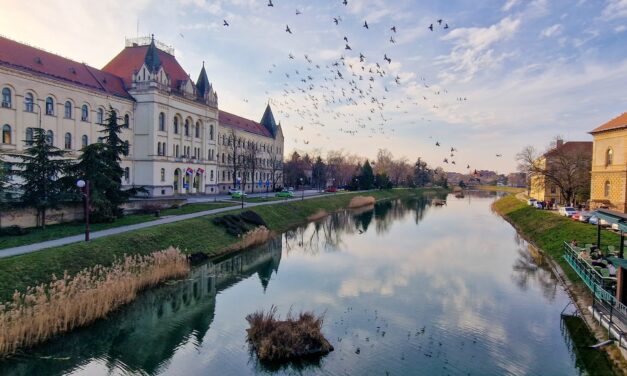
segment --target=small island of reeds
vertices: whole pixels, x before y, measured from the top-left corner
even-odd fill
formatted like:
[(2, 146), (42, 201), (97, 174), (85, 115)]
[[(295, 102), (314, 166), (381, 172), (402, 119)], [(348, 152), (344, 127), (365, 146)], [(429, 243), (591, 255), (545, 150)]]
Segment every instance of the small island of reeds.
[(279, 319), (276, 306), (272, 306), (267, 312), (263, 310), (250, 314), (246, 318), (250, 326), (247, 330), (247, 338), (252, 350), (256, 353), (259, 360), (263, 362), (281, 362), (325, 355), (335, 349), (322, 334), (323, 315), (316, 315), (312, 312), (302, 312), (297, 315), (293, 315), (290, 310), (284, 320)]

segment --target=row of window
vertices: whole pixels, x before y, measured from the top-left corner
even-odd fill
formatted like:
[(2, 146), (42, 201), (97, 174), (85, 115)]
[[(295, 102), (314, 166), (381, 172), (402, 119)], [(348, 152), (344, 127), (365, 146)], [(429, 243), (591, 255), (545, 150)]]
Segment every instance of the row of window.
[[(12, 93), (10, 88), (6, 87), (2, 89), (2, 99), (1, 106), (7, 108), (12, 108)], [(35, 103), (33, 94), (27, 92), (24, 97), (24, 111), (29, 112), (34, 112), (34, 107), (39, 105)], [(51, 116), (55, 116), (55, 105), (53, 97), (47, 97), (45, 101), (45, 114)], [(67, 100), (64, 104), (64, 118), (69, 119), (73, 119), (74, 116), (73, 111), (74, 107), (71, 101)], [(86, 122), (90, 121), (90, 110), (88, 104), (83, 104), (81, 107), (81, 120)], [(97, 119), (96, 120), (97, 123), (104, 123), (105, 117), (105, 112), (103, 108), (99, 108), (96, 112)], [(124, 126), (130, 126), (130, 115), (126, 114), (124, 117)]]
[[(201, 125), (200, 120), (196, 122), (195, 126), (192, 127), (190, 118), (184, 120), (183, 127), (183, 134), (189, 138), (191, 134), (190, 132), (193, 127), (194, 138), (201, 138)], [(161, 112), (160, 111), (158, 121), (158, 130), (166, 132), (166, 126), (165, 113)], [(173, 120), (173, 134), (180, 134), (180, 124), (181, 120), (180, 115), (177, 114)], [(209, 139), (214, 141), (214, 126), (210, 124), (209, 129)]]
[[(237, 147), (244, 147), (248, 149), (254, 148), (259, 151), (272, 153), (274, 148), (272, 145), (261, 144), (245, 140), (241, 138), (237, 138)], [(229, 146), (234, 145), (233, 136), (219, 135), (219, 142), (221, 141), (223, 146)], [(280, 148), (277, 148), (277, 154), (280, 154), (281, 151)]]
[[(269, 180), (271, 176), (271, 172), (255, 172), (255, 177), (253, 183), (259, 180), (265, 181)], [(221, 182), (231, 182), (235, 176), (233, 172), (229, 171), (223, 170), (221, 174)], [(250, 180), (251, 173), (248, 170), (245, 174), (246, 180)], [(241, 172), (237, 172), (237, 178), (241, 178), (242, 176)]]
[[(2, 126), (1, 131), (2, 131), (1, 140), (3, 144), (12, 144), (12, 130), (10, 125), (6, 124)], [(24, 141), (26, 145), (31, 145), (34, 140), (34, 128), (28, 127), (25, 131), (25, 137)], [(71, 133), (66, 132), (64, 136), (64, 148), (69, 150), (73, 148), (73, 138)], [(46, 140), (50, 145), (54, 145), (54, 133), (51, 129), (46, 132)], [(87, 135), (83, 135), (81, 138), (81, 149), (89, 144), (89, 139)], [(99, 137), (97, 142), (102, 142), (104, 138)], [(128, 143), (127, 141), (124, 142)]]

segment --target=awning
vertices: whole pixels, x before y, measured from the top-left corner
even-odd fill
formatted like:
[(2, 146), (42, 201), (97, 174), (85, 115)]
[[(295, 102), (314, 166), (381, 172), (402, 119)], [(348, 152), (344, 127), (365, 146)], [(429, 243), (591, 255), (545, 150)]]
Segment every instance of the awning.
[(594, 211), (595, 215), (611, 224), (617, 224), (619, 231), (627, 232), (627, 215), (621, 212), (611, 210), (607, 209), (598, 209)]

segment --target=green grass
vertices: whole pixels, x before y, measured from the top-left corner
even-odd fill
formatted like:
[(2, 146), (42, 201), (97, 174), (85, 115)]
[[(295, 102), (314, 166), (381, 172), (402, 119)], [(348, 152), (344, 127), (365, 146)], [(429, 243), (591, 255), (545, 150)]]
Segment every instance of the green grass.
[[(269, 195), (266, 199), (265, 195), (264, 197), (250, 197), (244, 198), (244, 202), (247, 203), (255, 203), (273, 201), (284, 200), (284, 198), (279, 198), (274, 196), (274, 194), (269, 194)], [(235, 203), (237, 203), (241, 202), (241, 198), (232, 198), (231, 201)]]
[[(238, 239), (229, 235), (222, 228), (215, 225), (211, 221), (214, 216), (206, 216), (95, 239), (88, 243), (76, 243), (0, 260), (0, 301), (8, 300), (15, 290), (24, 291), (27, 287), (49, 282), (53, 274), (61, 275), (66, 271), (72, 275), (83, 269), (97, 264), (110, 265), (115, 259), (127, 254), (148, 254), (174, 245), (186, 253), (203, 252), (209, 255), (216, 255), (223, 251), (226, 247), (235, 243)], [(332, 212), (347, 206), (351, 198), (357, 195), (373, 195), (379, 200), (412, 196), (424, 192), (420, 190), (391, 190), (362, 193), (340, 194), (305, 200), (255, 207), (251, 209), (261, 215), (272, 231), (281, 232), (306, 221), (307, 217), (321, 210)], [(242, 209), (234, 209), (231, 213), (237, 213)]]
[[(81, 234), (85, 232), (85, 226), (83, 222), (72, 222), (52, 225), (47, 226), (45, 230), (37, 228), (32, 228), (28, 234), (19, 236), (6, 236), (0, 237), (0, 249), (3, 249), (36, 243)], [(201, 203), (189, 204), (173, 209), (166, 209), (161, 211), (161, 216), (187, 214), (236, 205), (231, 203), (219, 202), (209, 202), (207, 203)], [(151, 221), (157, 219), (154, 214), (133, 214), (119, 219), (112, 223), (105, 223), (91, 224), (90, 228), (91, 232)]]
[[(597, 230), (596, 226), (566, 218), (547, 211), (535, 209), (511, 194), (496, 201), (493, 206), (495, 210), (513, 223), (521, 233), (531, 240), (561, 266), (568, 278), (575, 283), (579, 283), (580, 279), (563, 258), (563, 241), (569, 242), (576, 239), (579, 244), (596, 244), (597, 238)], [(618, 248), (620, 241), (619, 235), (602, 229), (601, 242), (602, 247), (613, 245)]]
[(477, 189), (481, 190), (492, 191), (496, 191), (512, 193), (518, 193), (523, 192), (527, 189), (525, 188), (513, 187), (501, 186), (481, 185), (482, 186), (477, 186)]

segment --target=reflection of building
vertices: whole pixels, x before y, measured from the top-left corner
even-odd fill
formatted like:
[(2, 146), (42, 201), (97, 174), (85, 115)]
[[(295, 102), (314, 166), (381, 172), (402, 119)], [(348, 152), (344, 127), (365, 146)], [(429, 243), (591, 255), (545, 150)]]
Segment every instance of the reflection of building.
[(241, 155), (256, 145), (258, 162), (254, 176), (255, 182), (269, 175), (271, 158), (282, 162), (283, 136), (280, 125), (276, 125), (269, 105), (260, 123), (219, 110), (217, 94), (209, 80), (204, 64), (196, 81), (182, 68), (174, 55), (174, 50), (150, 37), (127, 40), (125, 48), (100, 70), (5, 38), (0, 37), (0, 89), (1, 95), (0, 118), (0, 150), (21, 153), (33, 136), (33, 129), (40, 127), (46, 130), (50, 143), (69, 152), (72, 157), (77, 158), (82, 147), (101, 140), (101, 124), (106, 121), (110, 106), (125, 125), (121, 137), (130, 144), (130, 154), (121, 160), (125, 173), (122, 183), (127, 186), (133, 185), (145, 187), (151, 196), (167, 196), (175, 194), (214, 193), (233, 185), (233, 179), (226, 179), (232, 173), (227, 162), (233, 156), (226, 149), (228, 135), (233, 133)]
[[(113, 314), (106, 320), (98, 321), (84, 330), (79, 330), (50, 341), (35, 350), (42, 357), (0, 362), (0, 375), (51, 375), (64, 374), (75, 367), (96, 359), (110, 359), (111, 368), (122, 364), (131, 374), (157, 374), (159, 367), (172, 358), (179, 346), (184, 345), (192, 335), (196, 343), (201, 343), (213, 321), (217, 294), (241, 280), (257, 274), (263, 289), (267, 288), (272, 273), (277, 271), (281, 260), (282, 250), (281, 238), (276, 238), (262, 246), (222, 258), (195, 268), (188, 279), (146, 291), (133, 302)], [(68, 361), (55, 361), (51, 363), (45, 354), (50, 354), (54, 357), (67, 357)]]
[[(557, 140), (556, 147), (545, 153), (534, 162), (538, 170), (545, 171), (553, 175), (567, 175), (555, 171), (556, 169), (571, 168), (577, 168), (569, 164), (576, 159), (581, 158), (588, 160), (591, 158), (592, 150), (592, 142), (564, 142), (561, 140)], [(547, 174), (537, 173), (531, 175), (530, 182), (530, 196), (540, 201), (552, 202), (561, 204), (564, 200), (559, 189), (547, 176)], [(589, 180), (589, 175), (586, 175)]]
[(596, 128), (590, 132), (593, 137), (593, 147), (591, 181), (591, 208), (597, 208), (602, 207), (620, 211), (624, 213), (627, 212), (627, 161), (626, 157), (627, 127), (627, 112)]

